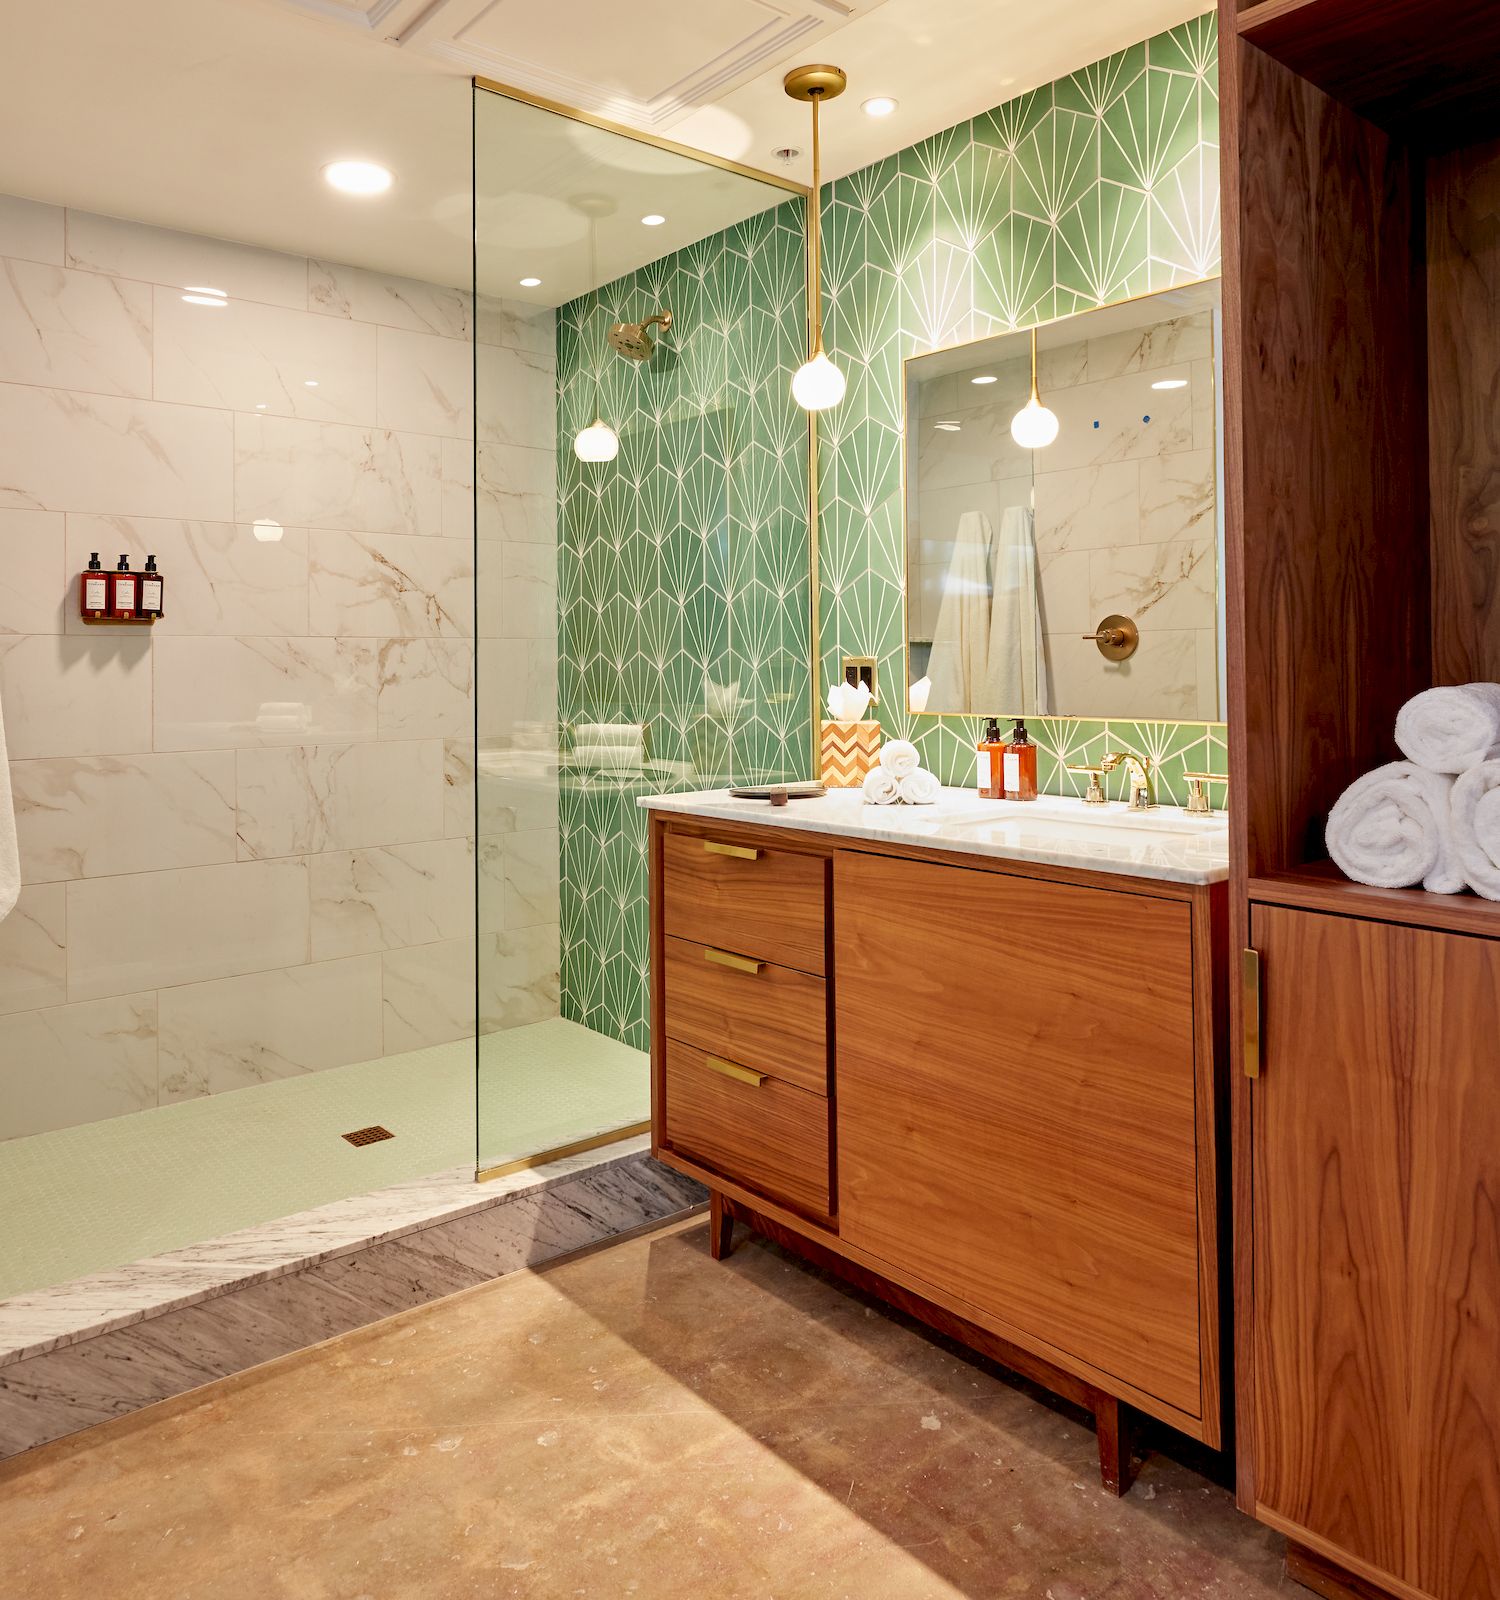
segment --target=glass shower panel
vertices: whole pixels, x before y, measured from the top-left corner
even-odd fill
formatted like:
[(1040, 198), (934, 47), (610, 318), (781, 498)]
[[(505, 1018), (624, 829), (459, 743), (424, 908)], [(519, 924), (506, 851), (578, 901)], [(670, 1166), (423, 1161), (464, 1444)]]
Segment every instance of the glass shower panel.
[[(479, 611), (476, 782), (480, 914), (478, 1083), (480, 1172), (639, 1129), (649, 1117), (646, 828), (639, 797), (774, 776), (807, 776), (811, 759), (807, 421), (788, 391), (805, 343), (805, 209), (801, 191), (482, 88), (475, 91), (476, 282), (480, 293), (475, 477)], [(581, 460), (574, 439), (597, 422), (609, 430), (616, 452), (606, 460)]]

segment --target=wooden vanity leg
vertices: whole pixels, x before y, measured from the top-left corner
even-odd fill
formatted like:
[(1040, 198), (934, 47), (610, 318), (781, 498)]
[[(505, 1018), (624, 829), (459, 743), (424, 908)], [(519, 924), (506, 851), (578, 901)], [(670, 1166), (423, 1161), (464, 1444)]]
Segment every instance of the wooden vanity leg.
[(729, 1254), (732, 1248), (733, 1218), (726, 1206), (723, 1195), (718, 1191), (710, 1189), (710, 1253), (713, 1260), (721, 1260)]
[(1111, 1396), (1099, 1393), (1094, 1398), (1094, 1415), (1103, 1486), (1112, 1493), (1120, 1497), (1127, 1492), (1133, 1477), (1132, 1466), (1132, 1427), (1129, 1407)]

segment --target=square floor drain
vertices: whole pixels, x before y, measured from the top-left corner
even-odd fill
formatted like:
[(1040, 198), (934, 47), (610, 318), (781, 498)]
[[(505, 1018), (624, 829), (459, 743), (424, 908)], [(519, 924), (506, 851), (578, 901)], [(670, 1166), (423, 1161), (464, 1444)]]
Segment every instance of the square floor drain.
[(342, 1138), (354, 1146), (359, 1147), (390, 1139), (394, 1137), (391, 1131), (381, 1125), (373, 1125), (342, 1134)]

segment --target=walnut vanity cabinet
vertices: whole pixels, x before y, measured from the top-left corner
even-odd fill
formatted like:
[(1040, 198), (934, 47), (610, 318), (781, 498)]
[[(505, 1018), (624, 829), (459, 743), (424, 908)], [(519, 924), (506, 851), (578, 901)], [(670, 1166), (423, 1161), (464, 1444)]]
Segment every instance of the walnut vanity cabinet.
[(741, 1220), (1095, 1413), (1105, 1483), (1126, 1487), (1132, 1407), (1217, 1448), (1221, 1434), (1219, 1075), (1224, 886), (1181, 884), (820, 835), (809, 830), (653, 814), (653, 1139), (658, 1158), (706, 1183), (712, 1196), (714, 1254), (726, 1250), (734, 1220)]

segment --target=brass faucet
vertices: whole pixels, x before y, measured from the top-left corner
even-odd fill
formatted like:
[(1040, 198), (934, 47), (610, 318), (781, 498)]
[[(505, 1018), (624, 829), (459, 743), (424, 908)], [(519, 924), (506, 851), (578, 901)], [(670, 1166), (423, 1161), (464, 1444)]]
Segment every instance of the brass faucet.
[(1212, 783), (1229, 784), (1228, 776), (1206, 772), (1184, 772), (1182, 776), (1188, 787), (1188, 800), (1183, 809), (1186, 814), (1210, 816), (1214, 813), (1208, 794), (1207, 786)]
[(1110, 751), (1101, 758), (1101, 770), (1107, 774), (1123, 764), (1128, 768), (1130, 784), (1128, 807), (1131, 811), (1145, 811), (1155, 807), (1152, 782), (1150, 757), (1142, 757), (1127, 751)]

